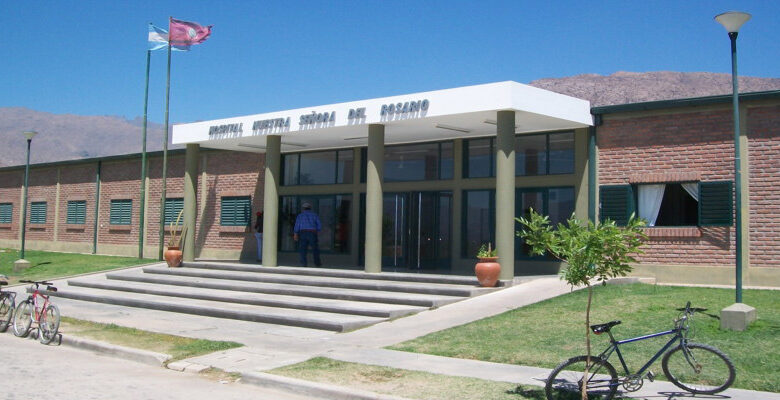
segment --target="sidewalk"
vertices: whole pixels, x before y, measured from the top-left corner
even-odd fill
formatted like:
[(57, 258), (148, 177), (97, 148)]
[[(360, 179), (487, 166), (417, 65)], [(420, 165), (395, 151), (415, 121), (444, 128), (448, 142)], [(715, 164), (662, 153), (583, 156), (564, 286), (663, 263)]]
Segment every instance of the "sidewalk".
[[(352, 362), (519, 384), (543, 386), (550, 369), (485, 362), (387, 350), (382, 348), (434, 332), (498, 314), (570, 292), (570, 287), (556, 276), (542, 276), (500, 291), (483, 295), (410, 316), (378, 324), (349, 333), (338, 333), (206, 317), (197, 317), (166, 312), (78, 302), (56, 299), (61, 308), (67, 307), (69, 316), (101, 322), (114, 322), (120, 319), (140, 329), (192, 337), (219, 340), (232, 340), (244, 343), (244, 347), (184, 360), (183, 365), (192, 365), (194, 371), (198, 365), (215, 367), (230, 372), (241, 373), (246, 383), (281, 388), (317, 398), (340, 399), (397, 399), (397, 397), (376, 394), (355, 389), (293, 379), (265, 374), (268, 370), (305, 361), (319, 356)], [(730, 398), (738, 400), (759, 399), (780, 400), (780, 394), (731, 389), (714, 396), (693, 396), (666, 382), (645, 382), (645, 387), (627, 398), (648, 399), (700, 398)]]
[[(344, 361), (457, 376), (528, 385), (543, 386), (550, 369), (453, 358), (388, 350), (381, 348), (444, 329), (502, 313), (508, 310), (537, 302), (570, 292), (569, 286), (557, 277), (540, 277), (531, 281), (496, 292), (396, 320), (382, 323), (357, 331), (327, 338), (320, 351), (304, 351), (272, 349), (241, 348), (194, 358), (187, 361), (209, 365), (229, 371), (235, 371), (250, 375), (318, 356), (326, 357)], [(647, 382), (639, 392), (624, 394), (627, 398), (643, 399), (714, 398), (713, 396), (694, 396), (667, 382)], [(780, 400), (780, 394), (736, 389), (730, 389), (718, 394), (715, 398), (729, 398), (737, 400), (772, 399)]]

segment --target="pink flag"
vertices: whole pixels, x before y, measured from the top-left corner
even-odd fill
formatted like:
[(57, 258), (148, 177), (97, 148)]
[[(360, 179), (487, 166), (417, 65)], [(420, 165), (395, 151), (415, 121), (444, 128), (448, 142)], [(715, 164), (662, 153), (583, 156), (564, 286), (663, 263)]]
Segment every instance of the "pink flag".
[(205, 27), (193, 22), (182, 21), (170, 18), (169, 29), (169, 41), (172, 46), (189, 46), (193, 44), (199, 44), (205, 41), (210, 36), (212, 25)]

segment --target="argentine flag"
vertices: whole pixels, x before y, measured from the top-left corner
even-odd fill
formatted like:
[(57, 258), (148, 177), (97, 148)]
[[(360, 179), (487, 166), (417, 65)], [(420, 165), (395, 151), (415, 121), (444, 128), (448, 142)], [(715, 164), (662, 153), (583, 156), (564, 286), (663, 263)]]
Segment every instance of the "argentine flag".
[[(148, 50), (154, 50), (165, 49), (168, 44), (168, 39), (169, 35), (167, 30), (157, 27), (150, 23), (149, 25), (148, 44)], [(189, 51), (190, 46), (173, 45), (171, 50), (178, 51)]]

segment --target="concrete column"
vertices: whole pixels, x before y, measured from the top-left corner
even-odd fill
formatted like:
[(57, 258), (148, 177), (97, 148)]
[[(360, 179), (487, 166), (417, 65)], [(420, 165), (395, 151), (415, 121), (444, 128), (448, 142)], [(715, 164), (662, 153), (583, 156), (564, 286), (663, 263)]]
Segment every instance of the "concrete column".
[(264, 213), (263, 236), (263, 266), (278, 266), (277, 256), (278, 242), (279, 196), (278, 191), (279, 190), (281, 157), (281, 136), (277, 135), (268, 135), (266, 145), (264, 185), (264, 199), (263, 203)]
[(588, 209), (589, 203), (589, 159), (588, 154), (589, 132), (588, 128), (574, 130), (574, 140), (575, 162), (574, 168), (575, 200), (575, 214), (578, 219), (582, 221), (587, 220), (589, 213)]
[(451, 239), (451, 253), (450, 255), (452, 271), (456, 271), (458, 264), (457, 260), (461, 259), (462, 243), (462, 235), (463, 231), (462, 224), (462, 206), (463, 192), (462, 188), (463, 168), (463, 139), (455, 139), (453, 147), (453, 163), (454, 167), (453, 171), (452, 212), (451, 228), (452, 226)]
[(500, 280), (512, 280), (514, 276), (515, 255), (514, 250), (515, 226), (515, 134), (515, 111), (497, 111), (496, 167), (496, 247), (501, 267)]
[(188, 262), (194, 261), (195, 257), (195, 234), (196, 226), (197, 206), (196, 188), (197, 188), (199, 148), (199, 144), (186, 144), (185, 163), (183, 217), (184, 219), (183, 225), (184, 229), (182, 233), (183, 237), (183, 247), (182, 251), (183, 257), (183, 261)]
[[(60, 214), (60, 209), (61, 179), (61, 168), (57, 168), (56, 188), (55, 193), (55, 214), (53, 228), (53, 241), (56, 242), (58, 241), (59, 228)], [(65, 211), (67, 214), (67, 206)]]
[(381, 273), (382, 212), (383, 191), (384, 132), (384, 125), (378, 124), (369, 124), (368, 131), (367, 166), (366, 189), (366, 203), (365, 264), (364, 271), (371, 273)]

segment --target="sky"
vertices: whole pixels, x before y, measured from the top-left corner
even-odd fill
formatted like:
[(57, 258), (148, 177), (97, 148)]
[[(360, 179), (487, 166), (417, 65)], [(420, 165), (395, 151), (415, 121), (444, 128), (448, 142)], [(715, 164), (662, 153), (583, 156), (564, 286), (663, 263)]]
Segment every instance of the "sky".
[[(172, 53), (170, 123), (192, 122), (509, 80), (526, 83), (539, 79), (588, 74), (608, 75), (618, 71), (732, 72), (728, 34), (712, 17), (724, 11), (737, 10), (751, 13), (754, 17), (741, 28), (738, 40), (739, 76), (780, 78), (780, 1), (694, 1), (489, 1), (402, 1), (275, 1), (179, 1), (175, 0), (91, 1), (51, 1), (3, 0), (0, 12), (0, 107), (23, 107), (60, 114), (115, 115), (132, 119), (143, 115), (148, 22), (167, 28), (168, 16), (213, 26), (212, 37), (188, 51)], [(152, 51), (148, 114), (151, 122), (163, 122), (165, 101), (166, 51)]]

